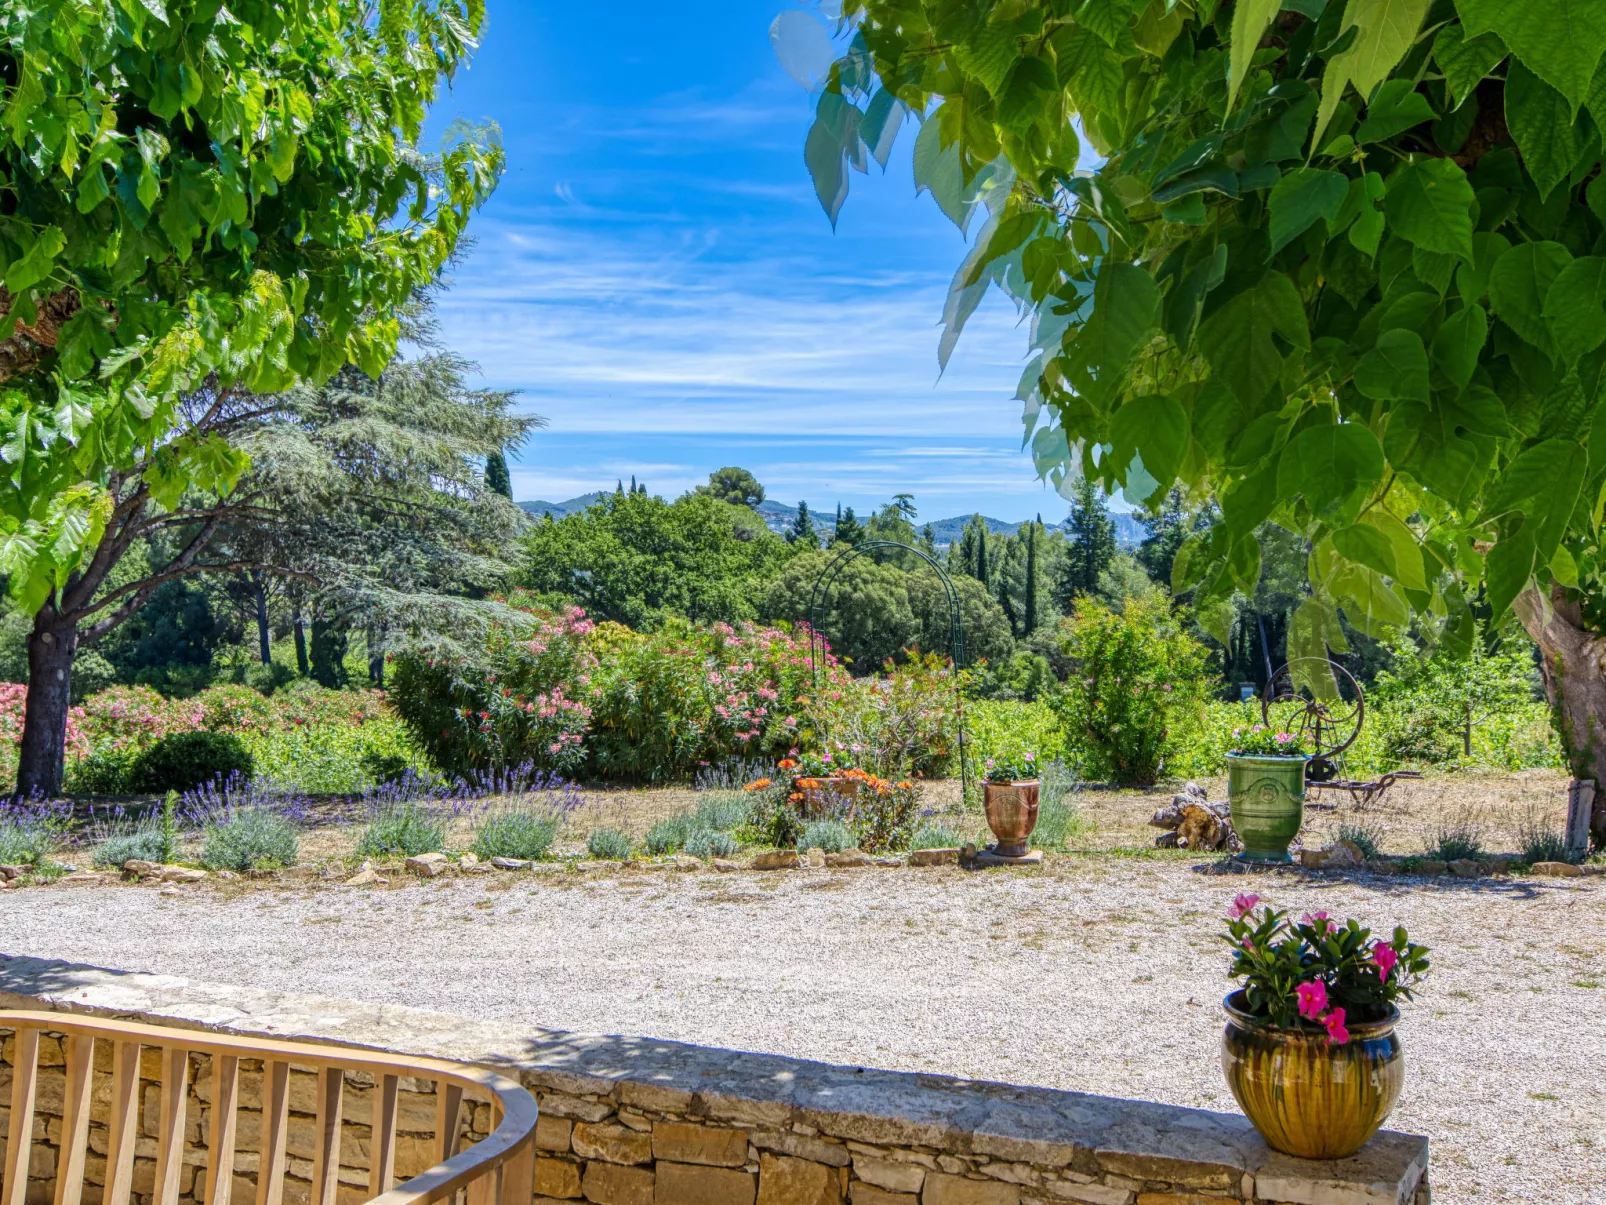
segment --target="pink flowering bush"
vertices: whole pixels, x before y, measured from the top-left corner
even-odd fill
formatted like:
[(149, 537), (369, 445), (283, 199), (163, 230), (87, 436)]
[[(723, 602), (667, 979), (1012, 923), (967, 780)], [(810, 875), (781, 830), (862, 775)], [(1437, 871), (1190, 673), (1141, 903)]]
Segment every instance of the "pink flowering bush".
[[(27, 686), (13, 683), (0, 683), (0, 781), (7, 785), (14, 783), (18, 757), (18, 749), (21, 743), (27, 694)], [(67, 755), (69, 760), (86, 755), (91, 748), (83, 727), (84, 709), (80, 707), (69, 708), (66, 736)]]
[(1231, 754), (1250, 756), (1277, 756), (1304, 757), (1310, 755), (1302, 734), (1272, 729), (1263, 724), (1255, 724), (1248, 727), (1234, 728), (1232, 735)]
[[(808, 725), (804, 709), (812, 685), (807, 636), (784, 626), (716, 623), (704, 627), (673, 620), (652, 633), (634, 633), (610, 624), (596, 635), (599, 663), (587, 700), (592, 710), (588, 767), (597, 777), (651, 782), (692, 776), (701, 766), (734, 759), (776, 761), (804, 743)], [(842, 691), (848, 684), (847, 674), (827, 655), (823, 687), (826, 693)]]
[(1376, 938), (1353, 919), (1340, 924), (1323, 912), (1306, 913), (1296, 923), (1252, 894), (1238, 894), (1229, 909), (1224, 939), (1234, 949), (1230, 976), (1244, 980), (1241, 1006), (1252, 1015), (1265, 1018), (1280, 1027), (1324, 1031), (1330, 1045), (1349, 1041), (1348, 1025), (1384, 1021), (1398, 999), (1413, 999), (1413, 989), (1429, 970), (1428, 949), (1410, 942), (1404, 927), (1397, 927), (1391, 939)]
[(505, 601), (532, 616), (530, 625), (501, 624), (493, 628), (483, 648), (470, 659), (439, 649), (411, 650), (392, 659), (389, 698), (417, 745), (427, 752), (439, 768), (451, 774), (510, 768), (527, 764), (538, 770), (569, 773), (585, 759), (584, 735), (592, 713), (586, 698), (597, 658), (587, 639), (595, 626), (578, 607), (558, 614), (528, 606), (522, 594)]

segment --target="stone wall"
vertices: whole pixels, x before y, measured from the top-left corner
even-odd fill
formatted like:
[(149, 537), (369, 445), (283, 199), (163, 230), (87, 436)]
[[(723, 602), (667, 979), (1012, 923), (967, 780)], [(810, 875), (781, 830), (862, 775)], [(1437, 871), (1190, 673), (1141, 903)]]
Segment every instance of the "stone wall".
[[(0, 1008), (47, 1008), (126, 1017), (163, 1025), (353, 1045), (452, 1059), (491, 1068), (521, 1081), (541, 1104), (534, 1205), (585, 1200), (600, 1205), (1218, 1205), (1241, 1201), (1309, 1205), (1428, 1205), (1426, 1138), (1385, 1131), (1351, 1160), (1317, 1163), (1271, 1153), (1242, 1117), (1101, 1096), (833, 1065), (639, 1038), (583, 1035), (472, 1021), (420, 1011), (0, 956)], [(343, 1205), (366, 1197), (368, 1082), (349, 1079), (341, 1176)], [(434, 1118), (431, 1084), (404, 1082), (398, 1173), (409, 1176), (428, 1164)], [(292, 1076), (288, 1205), (305, 1205), (310, 1174), (312, 1076)], [(200, 1186), (211, 1085), (206, 1060), (197, 1056), (189, 1107), (183, 1198), (191, 1205)], [(61, 1051), (55, 1046), (41, 1089), (36, 1137), (52, 1145), (60, 1138)], [(46, 1205), (51, 1199), (54, 1145), (35, 1148), (26, 1205)], [(259, 1113), (242, 1114), (236, 1176), (252, 1192)], [(150, 1193), (154, 1164), (154, 1104), (147, 1100), (135, 1193)], [(465, 1138), (483, 1137), (490, 1115), (484, 1104), (465, 1112)], [(246, 1110), (260, 1110), (260, 1075), (247, 1074), (241, 1097)], [(9, 1103), (10, 1043), (0, 1070), (0, 1106)], [(102, 1180), (103, 1165), (91, 1160), (91, 1182)]]

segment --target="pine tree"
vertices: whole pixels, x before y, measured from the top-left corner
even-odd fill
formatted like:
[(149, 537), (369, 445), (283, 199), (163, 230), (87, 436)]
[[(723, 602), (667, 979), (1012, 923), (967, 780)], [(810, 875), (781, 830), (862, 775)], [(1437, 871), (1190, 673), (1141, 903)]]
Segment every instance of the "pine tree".
[(501, 449), (487, 454), (484, 477), (486, 488), (511, 500), (512, 494), (510, 476), (505, 456)]
[(1024, 594), (1024, 635), (1029, 636), (1035, 631), (1038, 625), (1037, 539), (1040, 517), (1038, 523), (1027, 524), (1026, 537), (1026, 560)]
[(800, 501), (796, 518), (786, 536), (789, 543), (800, 544), (809, 548), (818, 548), (820, 542), (818, 533), (815, 527), (806, 501)]
[(837, 525), (834, 543), (853, 546), (859, 544), (865, 537), (865, 527), (856, 518), (853, 508), (850, 506), (842, 512)]
[(1085, 476), (1079, 480), (1067, 523), (1068, 546), (1059, 592), (1061, 603), (1067, 610), (1073, 598), (1096, 591), (1100, 574), (1108, 567), (1116, 552), (1115, 526), (1107, 512), (1104, 496), (1095, 484)]
[(937, 553), (934, 529), (929, 522), (922, 528), (920, 543), (920, 549), (935, 560)]

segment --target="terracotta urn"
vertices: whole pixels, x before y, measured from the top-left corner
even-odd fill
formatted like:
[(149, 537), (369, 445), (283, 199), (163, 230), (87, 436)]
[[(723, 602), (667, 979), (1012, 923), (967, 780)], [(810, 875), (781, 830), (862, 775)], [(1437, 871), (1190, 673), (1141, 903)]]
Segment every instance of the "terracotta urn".
[(993, 853), (1005, 857), (1022, 857), (1028, 852), (1030, 836), (1037, 824), (1039, 805), (1039, 781), (1033, 780), (1005, 784), (988, 782), (984, 784), (984, 810), (990, 828), (997, 840)]
[(1242, 990), (1225, 997), (1227, 1020), (1220, 1054), (1224, 1076), (1244, 1113), (1270, 1146), (1283, 1153), (1309, 1159), (1339, 1159), (1357, 1152), (1383, 1124), (1400, 1095), (1404, 1077), (1402, 1046), (1394, 1031), (1400, 1015), (1392, 1006), (1386, 1019), (1370, 1023), (1348, 1022), (1349, 1041), (1329, 1046), (1326, 1033), (1315, 1029), (1287, 1029), (1250, 1014)]

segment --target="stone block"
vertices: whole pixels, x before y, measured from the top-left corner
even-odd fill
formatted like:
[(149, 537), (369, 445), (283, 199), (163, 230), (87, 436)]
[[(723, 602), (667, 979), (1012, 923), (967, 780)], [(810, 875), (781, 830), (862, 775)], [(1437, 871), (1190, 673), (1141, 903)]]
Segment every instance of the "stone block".
[(751, 1134), (750, 1141), (757, 1148), (825, 1164), (832, 1167), (847, 1167), (851, 1161), (851, 1155), (845, 1145), (795, 1133), (759, 1131)]
[(1424, 1183), (1428, 1159), (1428, 1141), (1423, 1137), (1384, 1131), (1351, 1157), (1334, 1161), (1308, 1161), (1272, 1152), (1256, 1171), (1256, 1192), (1258, 1199), (1294, 1205), (1394, 1205), (1411, 1200)]
[(205, 870), (172, 865), (163, 865), (160, 869), (160, 878), (164, 881), (174, 883), (184, 883), (197, 882), (203, 880), (208, 876)]
[(750, 1172), (728, 1168), (665, 1162), (659, 1162), (656, 1167), (655, 1205), (754, 1205), (756, 1196), (756, 1177)]
[(921, 1198), (922, 1205), (1020, 1205), (1020, 1190), (1018, 1186), (994, 1181), (972, 1180), (964, 1177), (940, 1173), (929, 1173), (926, 1178)]
[(604, 1161), (616, 1164), (646, 1164), (653, 1160), (652, 1140), (650, 1136), (618, 1125), (602, 1125), (582, 1122), (575, 1126), (572, 1135), (572, 1145), (575, 1152), (586, 1159)]
[(761, 1155), (757, 1205), (841, 1205), (841, 1175), (839, 1171), (821, 1164), (795, 1158), (765, 1154)]
[(867, 867), (874, 864), (870, 857), (857, 849), (852, 849), (833, 854), (829, 853), (824, 855), (826, 866), (830, 868), (852, 868)]
[(620, 1103), (642, 1109), (664, 1112), (685, 1112), (690, 1109), (693, 1097), (691, 1093), (652, 1082), (621, 1081), (615, 1086)]
[(1057, 1199), (1078, 1202), (1087, 1205), (1131, 1205), (1134, 1192), (1124, 1187), (1098, 1183), (1082, 1184), (1078, 1183), (1050, 1182), (1044, 1187)]
[(957, 865), (961, 851), (957, 848), (935, 848), (910, 851), (908, 858), (908, 865), (914, 867), (925, 867), (941, 865)]
[(1575, 864), (1563, 862), (1549, 861), (1534, 863), (1531, 868), (1531, 873), (1537, 876), (1546, 877), (1582, 877), (1583, 873), (1582, 867)]
[(582, 1196), (580, 1165), (566, 1160), (538, 1156), (535, 1162), (534, 1191), (537, 1196), (565, 1199), (576, 1199)]
[(599, 1161), (588, 1163), (582, 1179), (582, 1191), (585, 1199), (600, 1205), (653, 1205), (655, 1175), (649, 1169)]
[(1240, 1181), (1243, 1169), (1219, 1163), (1147, 1154), (1124, 1150), (1098, 1149), (1094, 1154), (1102, 1170), (1140, 1181), (1164, 1181), (1181, 1188), (1225, 1192)]
[(862, 1181), (854, 1181), (850, 1187), (850, 1205), (919, 1205), (919, 1197), (913, 1194), (889, 1192)]
[(543, 1115), (552, 1115), (571, 1118), (577, 1121), (599, 1122), (613, 1113), (613, 1106), (609, 1103), (552, 1092), (538, 1095), (539, 1112)]
[(451, 864), (443, 853), (433, 852), (408, 857), (403, 865), (407, 871), (423, 877), (433, 878), (447, 873), (452, 869)]
[(566, 1118), (552, 1117), (542, 1112), (538, 1117), (536, 1131), (536, 1144), (539, 1149), (569, 1152), (571, 1148), (571, 1134), (574, 1122)]
[(1203, 1195), (1195, 1193), (1145, 1193), (1138, 1194), (1135, 1205), (1232, 1205), (1238, 1198), (1216, 1195)]
[(783, 850), (761, 852), (755, 857), (752, 864), (753, 868), (759, 870), (796, 869), (803, 865), (802, 859), (795, 851)]
[(741, 1167), (747, 1161), (748, 1135), (746, 1130), (717, 1128), (681, 1122), (659, 1122), (652, 1128), (651, 1151), (655, 1160), (722, 1167)]
[(532, 863), (528, 860), (499, 856), (490, 858), (491, 865), (498, 869), (516, 871), (528, 869)]
[(1420, 875), (1429, 876), (1440, 876), (1448, 874), (1449, 868), (1446, 862), (1434, 859), (1419, 859), (1415, 865), (1415, 872)]
[(1484, 872), (1484, 867), (1477, 861), (1473, 859), (1458, 859), (1449, 863), (1449, 868), (1452, 874), (1457, 877), (1471, 879), (1480, 877)]
[(925, 1180), (925, 1169), (916, 1165), (863, 1156), (855, 1156), (853, 1163), (854, 1174), (861, 1180), (890, 1192), (914, 1194), (919, 1192)]

